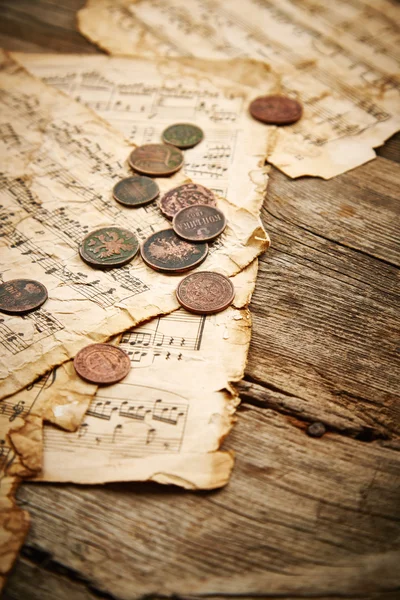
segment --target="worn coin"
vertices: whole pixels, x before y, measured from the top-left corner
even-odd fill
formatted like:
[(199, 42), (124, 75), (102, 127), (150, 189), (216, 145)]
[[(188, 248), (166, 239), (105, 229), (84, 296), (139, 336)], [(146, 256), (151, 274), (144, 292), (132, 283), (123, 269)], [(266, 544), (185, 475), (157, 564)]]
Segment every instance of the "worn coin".
[(181, 168), (184, 160), (182, 152), (177, 148), (171, 145), (163, 144), (147, 144), (137, 148), (130, 154), (129, 159), (130, 166), (136, 171), (145, 175), (156, 176), (166, 176), (172, 174)]
[(159, 271), (177, 273), (183, 272), (194, 268), (202, 262), (206, 257), (208, 253), (208, 245), (205, 243), (195, 243), (188, 242), (178, 237), (172, 228), (153, 233), (142, 245), (141, 252), (142, 257), (146, 264), (155, 270)]
[(226, 219), (222, 211), (213, 206), (203, 205), (195, 205), (184, 208), (173, 217), (173, 228), (176, 234), (186, 240), (197, 242), (207, 242), (212, 240), (222, 233), (226, 226)]
[(188, 123), (179, 123), (170, 126), (163, 131), (162, 138), (165, 143), (170, 144), (179, 148), (184, 149), (193, 147), (203, 140), (204, 135), (202, 130), (198, 126)]
[(34, 310), (39, 307), (47, 300), (48, 296), (46, 287), (38, 281), (29, 279), (14, 279), (0, 284), (0, 311), (7, 314), (19, 314)]
[(188, 311), (198, 314), (207, 314), (220, 312), (228, 307), (233, 301), (235, 294), (234, 286), (228, 278), (220, 274), (212, 272), (200, 272), (191, 274), (184, 278), (178, 286), (176, 293), (177, 298), (180, 304)]
[(96, 230), (88, 234), (83, 240), (80, 246), (79, 250), (81, 258), (90, 266), (104, 269), (113, 267), (122, 266), (131, 261), (137, 253), (139, 248), (139, 243), (135, 235), (126, 229), (114, 226), (110, 226)]
[(128, 355), (121, 349), (112, 345), (103, 343), (96, 343), (85, 347), (79, 351), (74, 360), (74, 367), (79, 376), (88, 381), (97, 384), (112, 384), (117, 382), (124, 378), (129, 372), (131, 367), (131, 363)]
[(169, 190), (161, 199), (159, 203), (159, 207), (161, 211), (166, 217), (171, 219), (181, 210), (186, 207), (198, 204), (216, 206), (216, 200), (212, 191), (200, 185), (192, 183), (188, 183)]
[(159, 188), (156, 182), (151, 178), (144, 176), (134, 176), (123, 179), (116, 184), (113, 189), (113, 196), (119, 203), (125, 206), (132, 207), (140, 206), (148, 203), (155, 199), (159, 194)]
[(258, 97), (250, 103), (250, 112), (253, 117), (254, 118), (264, 123), (278, 125), (283, 125), (295, 123), (302, 117), (302, 105), (296, 100), (280, 95), (269, 95)]

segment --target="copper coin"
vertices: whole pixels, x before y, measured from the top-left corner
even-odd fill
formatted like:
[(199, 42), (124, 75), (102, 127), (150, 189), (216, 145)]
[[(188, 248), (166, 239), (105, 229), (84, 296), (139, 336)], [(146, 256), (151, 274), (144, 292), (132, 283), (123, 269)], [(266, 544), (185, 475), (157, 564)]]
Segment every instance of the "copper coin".
[(122, 205), (130, 207), (134, 207), (144, 205), (155, 199), (159, 194), (159, 188), (156, 182), (151, 178), (144, 176), (133, 176), (121, 180), (113, 187), (113, 196)]
[(179, 123), (170, 126), (163, 131), (162, 138), (165, 143), (170, 144), (182, 149), (192, 148), (200, 142), (201, 142), (204, 136), (203, 131), (198, 126), (188, 123)]
[(161, 199), (159, 205), (160, 210), (166, 217), (171, 219), (181, 210), (186, 207), (198, 204), (216, 206), (216, 200), (212, 191), (200, 185), (192, 183), (188, 184), (184, 184), (168, 191)]
[(126, 229), (114, 226), (110, 226), (96, 230), (88, 234), (83, 240), (79, 249), (80, 255), (83, 260), (92, 267), (104, 269), (125, 265), (132, 260), (137, 253), (139, 248), (139, 243), (136, 237), (133, 233)]
[(0, 284), (0, 312), (8, 314), (22, 314), (33, 310), (41, 306), (47, 300), (48, 296), (46, 287), (38, 281), (29, 279), (14, 279)]
[(194, 268), (205, 260), (208, 253), (208, 245), (205, 243), (193, 243), (183, 240), (176, 235), (173, 229), (166, 229), (153, 234), (142, 244), (141, 251), (142, 258), (146, 264), (155, 270), (165, 272), (180, 273)]
[(128, 355), (121, 349), (112, 345), (103, 343), (97, 343), (87, 346), (79, 351), (74, 360), (74, 367), (79, 376), (92, 383), (99, 384), (113, 384), (123, 379), (129, 372), (131, 367), (131, 363)]
[(134, 170), (145, 175), (156, 176), (167, 176), (173, 174), (182, 167), (184, 159), (182, 152), (177, 148), (173, 146), (165, 144), (146, 144), (135, 149), (129, 156), (129, 164)]
[(252, 117), (264, 123), (278, 125), (283, 125), (295, 123), (301, 118), (303, 109), (301, 104), (295, 100), (281, 95), (271, 95), (267, 96), (261, 96), (252, 101), (249, 109)]
[(176, 234), (188, 241), (201, 242), (207, 242), (214, 239), (223, 232), (226, 226), (226, 219), (222, 211), (213, 206), (203, 205), (195, 205), (184, 208), (175, 215), (173, 221), (173, 228)]
[(198, 314), (208, 314), (220, 312), (227, 308), (232, 302), (235, 295), (235, 291), (233, 285), (229, 279), (223, 275), (212, 272), (201, 272), (191, 274), (184, 278), (178, 286), (176, 293), (177, 298), (180, 304), (188, 311)]

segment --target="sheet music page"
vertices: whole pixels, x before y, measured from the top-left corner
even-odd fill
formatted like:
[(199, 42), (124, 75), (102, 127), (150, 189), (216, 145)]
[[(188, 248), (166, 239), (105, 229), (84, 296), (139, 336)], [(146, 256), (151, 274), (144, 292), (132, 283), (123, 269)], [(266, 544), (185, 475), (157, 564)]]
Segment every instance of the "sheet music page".
[[(163, 217), (155, 204), (132, 210), (119, 205), (112, 199), (112, 186), (122, 177), (129, 175), (126, 160), (132, 147), (94, 112), (30, 75), (3, 53), (0, 77), (0, 143), (3, 171), (0, 189), (2, 212), (2, 259), (4, 280), (28, 276), (42, 282), (48, 290), (49, 299), (40, 310), (23, 317), (2, 315), (0, 321), (0, 341), (4, 358), (0, 371), (0, 397), (5, 397), (21, 389), (54, 366), (66, 361), (88, 343), (105, 340), (154, 315), (171, 312), (179, 307), (174, 292), (182, 276), (167, 276), (148, 268), (139, 255), (127, 266), (106, 271), (95, 270), (83, 263), (77, 252), (79, 243), (88, 231), (115, 223), (132, 230), (141, 242), (154, 231), (170, 227), (170, 222)], [(268, 240), (257, 214), (231, 204), (221, 197), (217, 203), (227, 217), (228, 225), (223, 235), (211, 245), (209, 254), (201, 269), (217, 271), (231, 277), (249, 264), (268, 246)], [(157, 180), (162, 192), (185, 180), (183, 172), (171, 177)]]
[(362, 164), (375, 157), (374, 149), (400, 128), (399, 89), (399, 8), (384, 0), (378, 3), (368, 0), (340, 0), (334, 3), (321, 3), (314, 0), (289, 1), (257, 0), (120, 0), (88, 0), (86, 7), (79, 12), (79, 28), (84, 35), (112, 54), (178, 57), (184, 56), (218, 60), (235, 59), (226, 76), (235, 75), (235, 61), (248, 57), (267, 64), (269, 73), (250, 62), (241, 73), (241, 83), (252, 84), (254, 96), (270, 93), (280, 93), (300, 99), (305, 109), (302, 119), (291, 127), (266, 127), (268, 142), (267, 160), (292, 177), (312, 175), (330, 178)]

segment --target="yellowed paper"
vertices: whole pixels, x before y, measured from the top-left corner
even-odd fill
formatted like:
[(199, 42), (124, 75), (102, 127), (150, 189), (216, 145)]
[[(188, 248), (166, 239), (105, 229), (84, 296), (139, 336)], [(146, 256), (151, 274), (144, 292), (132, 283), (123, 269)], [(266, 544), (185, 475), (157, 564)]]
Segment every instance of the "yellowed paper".
[(81, 32), (110, 53), (154, 57), (198, 57), (216, 60), (235, 59), (229, 67), (218, 66), (218, 71), (235, 73), (235, 61), (248, 57), (267, 64), (269, 73), (250, 61), (242, 72), (242, 82), (253, 86), (254, 96), (269, 93), (282, 93), (299, 99), (304, 104), (304, 116), (297, 124), (286, 128), (267, 127), (268, 161), (292, 177), (314, 175), (329, 178), (360, 165), (375, 157), (374, 149), (400, 128), (399, 89), (399, 37), (397, 27), (400, 9), (385, 1), (374, 3), (364, 0), (353, 0), (322, 4), (313, 0), (290, 1), (256, 0), (135, 0), (90, 0), (79, 14), (79, 25)]

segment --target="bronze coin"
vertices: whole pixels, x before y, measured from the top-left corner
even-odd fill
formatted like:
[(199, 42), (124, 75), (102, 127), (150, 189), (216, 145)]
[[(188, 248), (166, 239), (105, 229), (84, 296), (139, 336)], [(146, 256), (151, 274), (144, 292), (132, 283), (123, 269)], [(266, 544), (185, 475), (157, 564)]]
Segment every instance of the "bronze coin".
[(80, 246), (79, 251), (81, 258), (92, 267), (104, 269), (121, 266), (125, 265), (132, 260), (137, 253), (139, 248), (139, 243), (136, 237), (133, 233), (126, 229), (114, 226), (110, 226), (96, 230), (88, 234), (83, 240)]
[(173, 229), (166, 229), (153, 234), (142, 244), (141, 251), (142, 258), (146, 264), (155, 270), (163, 272), (180, 273), (194, 268), (204, 261), (208, 253), (208, 245), (205, 243), (193, 243), (183, 240), (176, 235)]
[(181, 210), (186, 207), (198, 204), (216, 206), (216, 200), (212, 191), (200, 185), (192, 183), (184, 184), (168, 191), (161, 199), (159, 203), (159, 207), (161, 211), (167, 218), (171, 219)]
[(184, 208), (175, 215), (173, 221), (173, 228), (176, 234), (186, 240), (197, 242), (207, 242), (214, 239), (223, 232), (226, 226), (226, 218), (222, 211), (213, 206), (203, 205), (195, 205)]
[(8, 314), (23, 314), (38, 308), (47, 300), (48, 296), (46, 287), (38, 281), (29, 279), (14, 279), (0, 284), (0, 312)]
[(103, 343), (96, 343), (85, 347), (77, 353), (74, 359), (74, 367), (79, 376), (92, 383), (99, 384), (113, 384), (123, 379), (129, 372), (131, 367), (131, 363), (128, 355), (121, 349), (112, 345)]
[(177, 148), (171, 145), (163, 144), (146, 144), (135, 149), (129, 156), (129, 164), (134, 170), (145, 175), (156, 176), (167, 176), (173, 174), (182, 167), (184, 159), (182, 152)]
[(170, 144), (182, 149), (192, 148), (200, 142), (201, 142), (204, 136), (203, 131), (198, 126), (188, 123), (179, 123), (170, 126), (163, 131), (162, 138), (165, 143)]
[(176, 295), (179, 302), (186, 310), (198, 314), (210, 314), (219, 312), (225, 310), (233, 301), (235, 294), (234, 286), (228, 278), (220, 274), (208, 271), (190, 274), (181, 281), (177, 288)]
[(121, 180), (113, 187), (113, 196), (122, 205), (130, 207), (142, 206), (154, 200), (159, 194), (159, 188), (156, 182), (150, 178), (145, 176), (133, 176)]
[(252, 101), (249, 109), (252, 117), (264, 123), (278, 125), (283, 125), (295, 123), (301, 118), (303, 109), (301, 104), (296, 100), (280, 95), (269, 95), (258, 97)]

